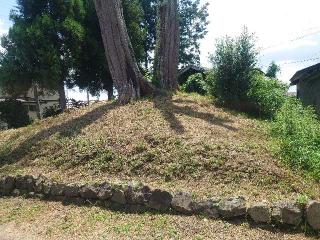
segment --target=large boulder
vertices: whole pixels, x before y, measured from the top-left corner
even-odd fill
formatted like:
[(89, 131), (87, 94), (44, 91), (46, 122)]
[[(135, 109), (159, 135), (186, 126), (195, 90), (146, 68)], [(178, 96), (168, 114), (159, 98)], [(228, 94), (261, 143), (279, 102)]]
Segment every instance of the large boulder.
[(126, 199), (124, 191), (121, 189), (115, 189), (112, 196), (111, 201), (118, 204), (125, 205), (126, 203)]
[(75, 198), (80, 197), (80, 187), (78, 185), (74, 184), (69, 184), (71, 185), (66, 185), (64, 189), (64, 196), (68, 198)]
[(199, 214), (203, 214), (208, 217), (216, 219), (219, 218), (219, 204), (221, 200), (217, 198), (213, 198), (205, 201), (195, 202), (192, 204), (192, 208), (195, 213)]
[(17, 176), (16, 179), (16, 189), (17, 189), (28, 192), (34, 192), (35, 179), (31, 176), (25, 175), (27, 176)]
[(188, 193), (179, 192), (173, 197), (171, 205), (173, 209), (181, 213), (186, 214), (191, 214), (193, 211), (193, 206), (194, 206), (192, 198)]
[(100, 186), (100, 189), (97, 196), (99, 200), (105, 201), (111, 199), (113, 192), (112, 186), (107, 183), (105, 183)]
[(246, 215), (246, 203), (245, 198), (240, 196), (241, 197), (234, 197), (223, 200), (219, 203), (219, 207), (218, 211), (220, 216), (223, 218), (228, 219), (238, 217), (242, 217)]
[(320, 203), (316, 201), (311, 201), (308, 205), (306, 211), (306, 215), (308, 224), (315, 230), (320, 230)]
[(15, 178), (10, 176), (7, 176), (0, 179), (0, 196), (1, 194), (6, 195), (8, 195), (12, 193), (12, 192), (15, 188)]
[(147, 186), (138, 186), (130, 185), (126, 187), (124, 192), (128, 203), (134, 205), (144, 205), (148, 203), (150, 199), (151, 195), (151, 189)]
[(80, 194), (82, 198), (87, 199), (91, 199), (93, 200), (98, 199), (98, 196), (100, 189), (98, 186), (92, 185), (85, 185), (80, 188)]
[(44, 184), (47, 179), (46, 180), (43, 176), (39, 176), (39, 177), (35, 179), (34, 186), (34, 191), (37, 193), (43, 193), (44, 191)]
[(268, 205), (268, 204), (263, 202), (263, 203), (254, 204), (247, 209), (247, 212), (254, 222), (259, 223), (270, 223), (271, 221), (271, 209)]
[(38, 189), (38, 190), (42, 189), (40, 193), (44, 194), (46, 197), (50, 196), (51, 192), (51, 189), (53, 185), (53, 182), (50, 180), (47, 179), (41, 183), (41, 187), (39, 184)]
[(63, 184), (56, 183), (52, 183), (50, 190), (50, 194), (48, 194), (52, 197), (57, 197), (64, 196), (65, 185)]
[(293, 202), (278, 202), (273, 206), (272, 213), (272, 219), (277, 223), (281, 224), (297, 226), (298, 225), (302, 222), (303, 212), (300, 206), (297, 204)]
[(158, 210), (161, 211), (166, 211), (170, 208), (172, 200), (172, 196), (169, 192), (160, 190), (161, 189), (157, 189), (151, 192), (150, 200), (148, 206), (152, 209)]

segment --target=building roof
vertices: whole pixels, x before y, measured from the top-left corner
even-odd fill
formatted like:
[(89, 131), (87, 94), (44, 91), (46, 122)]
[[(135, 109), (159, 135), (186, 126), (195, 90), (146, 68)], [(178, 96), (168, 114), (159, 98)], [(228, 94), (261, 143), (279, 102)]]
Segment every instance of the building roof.
[(182, 75), (187, 72), (191, 70), (197, 72), (205, 72), (206, 70), (207, 69), (198, 66), (192, 65), (188, 65), (190, 66), (185, 67), (178, 71), (180, 72), (177, 74)]
[(291, 85), (297, 85), (300, 81), (305, 80), (307, 80), (318, 75), (320, 80), (320, 63), (314, 65), (301, 70), (295, 73), (295, 75), (290, 79)]

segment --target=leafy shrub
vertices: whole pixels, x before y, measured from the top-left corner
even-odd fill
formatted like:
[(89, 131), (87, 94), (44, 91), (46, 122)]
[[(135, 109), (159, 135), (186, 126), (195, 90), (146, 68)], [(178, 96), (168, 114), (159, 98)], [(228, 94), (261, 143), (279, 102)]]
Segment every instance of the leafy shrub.
[(17, 128), (26, 126), (31, 123), (28, 113), (26, 109), (21, 102), (14, 100), (7, 100), (0, 102), (0, 121), (2, 121), (6, 123), (9, 129), (10, 128)]
[(311, 175), (318, 180), (320, 180), (320, 123), (312, 107), (304, 108), (299, 100), (289, 98), (277, 114), (274, 123), (272, 123), (272, 136), (276, 139), (279, 146), (279, 152), (283, 159), (292, 167), (296, 169), (301, 169), (306, 171)]
[(186, 83), (182, 85), (181, 89), (186, 92), (190, 93), (193, 92), (198, 93), (202, 95), (205, 95), (207, 92), (207, 88), (206, 83), (201, 73), (196, 73), (198, 74), (191, 75), (188, 79)]
[(218, 96), (217, 95), (215, 89), (216, 91), (216, 75), (214, 71), (209, 71), (211, 72), (206, 73), (206, 77), (205, 81), (207, 85), (207, 88), (208, 94), (214, 97)]
[(256, 73), (254, 78), (252, 80), (249, 92), (248, 91), (248, 96), (251, 102), (257, 104), (260, 114), (261, 115), (272, 118), (275, 114), (283, 105), (286, 99), (285, 93), (289, 90), (287, 85), (280, 82), (277, 79), (265, 77), (262, 73)]
[(46, 107), (43, 112), (43, 118), (53, 117), (58, 115), (62, 113), (63, 112), (61, 108), (59, 106), (55, 105), (54, 106)]
[(248, 33), (247, 29), (245, 28), (240, 36), (236, 38), (225, 37), (225, 38), (219, 40), (216, 45), (216, 51), (215, 55), (211, 55), (210, 57), (216, 77), (215, 92), (217, 100), (223, 103), (244, 102), (248, 102), (248, 93), (250, 88), (250, 84), (253, 77), (253, 71), (256, 65), (258, 53), (255, 48), (255, 39), (253, 34)]

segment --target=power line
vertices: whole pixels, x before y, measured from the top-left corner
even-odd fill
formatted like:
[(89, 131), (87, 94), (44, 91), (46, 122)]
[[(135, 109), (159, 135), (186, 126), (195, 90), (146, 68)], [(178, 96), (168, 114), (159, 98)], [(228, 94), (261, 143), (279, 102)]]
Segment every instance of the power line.
[[(317, 53), (312, 55), (312, 57), (306, 59), (291, 61), (289, 62), (277, 63), (277, 65), (285, 65), (296, 64), (309, 62), (313, 61), (320, 60), (320, 51), (318, 52)], [(268, 66), (270, 65), (261, 65), (259, 66), (263, 68)]]
[(318, 31), (302, 35), (296, 38), (288, 40), (289, 41), (286, 41), (273, 45), (263, 48), (262, 47), (262, 51), (273, 48), (279, 46), (280, 46), (287, 43), (292, 42), (303, 39), (304, 38), (309, 36), (316, 35), (320, 33), (320, 30), (316, 30)]
[(292, 64), (303, 63), (313, 61), (320, 60), (320, 57), (316, 57), (318, 58), (312, 58), (301, 60), (289, 62), (281, 63), (278, 65), (287, 65)]

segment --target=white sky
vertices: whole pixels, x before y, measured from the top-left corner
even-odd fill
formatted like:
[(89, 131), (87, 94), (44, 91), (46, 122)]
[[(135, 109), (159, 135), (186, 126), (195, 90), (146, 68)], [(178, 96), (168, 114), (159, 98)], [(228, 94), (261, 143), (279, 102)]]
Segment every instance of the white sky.
[[(269, 48), (266, 50), (262, 50), (260, 57), (260, 66), (265, 70), (272, 60), (281, 65), (282, 70), (280, 78), (283, 81), (288, 82), (294, 73), (299, 70), (319, 62), (320, 60), (309, 61), (292, 64), (292, 62), (300, 61), (305, 59), (316, 58), (320, 58), (320, 0), (219, 0), (201, 0), (202, 3), (209, 2), (209, 15), (210, 24), (208, 27), (208, 36), (202, 41), (201, 50), (201, 62), (203, 66), (210, 67), (208, 60), (208, 54), (214, 52), (214, 46), (217, 39), (226, 35), (235, 36), (239, 35), (243, 26), (247, 26), (250, 32), (254, 32), (258, 39), (258, 45), (260, 49)], [(8, 20), (9, 11), (14, 4), (14, 0), (0, 0), (0, 35), (6, 33), (11, 24)], [(79, 93), (79, 91), (69, 90), (67, 94), (71, 97), (82, 100), (86, 100), (86, 93)], [(105, 94), (102, 94), (101, 99), (105, 99)], [(300, 40), (291, 41), (289, 40), (300, 38)], [(302, 37), (309, 34), (311, 36)]]
[[(209, 0), (210, 6), (209, 5), (210, 23), (208, 36), (203, 40), (201, 49), (202, 53), (202, 65), (207, 66), (211, 66), (208, 62), (208, 52), (214, 52), (214, 44), (216, 39), (227, 35), (234, 36), (239, 35), (243, 26), (247, 26), (250, 32), (254, 32), (258, 39), (258, 45), (260, 49), (275, 46), (261, 52), (260, 61), (260, 65), (264, 70), (273, 59), (280, 65), (282, 69), (280, 79), (287, 82), (297, 70), (301, 69), (314, 64), (320, 60), (294, 64), (283, 64), (301, 60), (320, 57), (320, 0), (220, 0)], [(314, 34), (296, 41), (288, 41), (308, 34)], [(205, 0), (200, 1), (205, 2)]]

